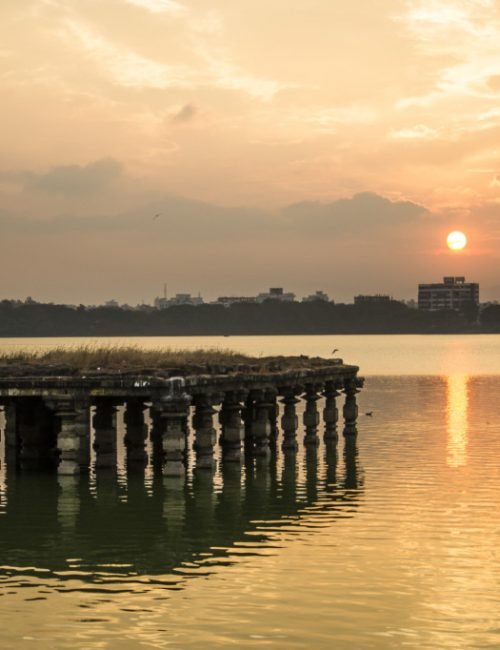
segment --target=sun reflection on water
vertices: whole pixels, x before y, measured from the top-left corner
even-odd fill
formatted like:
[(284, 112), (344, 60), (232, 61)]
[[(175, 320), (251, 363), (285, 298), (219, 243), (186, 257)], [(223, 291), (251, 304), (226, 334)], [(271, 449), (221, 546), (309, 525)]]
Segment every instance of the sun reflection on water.
[(469, 375), (464, 374), (456, 374), (447, 376), (447, 465), (454, 468), (465, 466), (467, 462), (468, 428)]

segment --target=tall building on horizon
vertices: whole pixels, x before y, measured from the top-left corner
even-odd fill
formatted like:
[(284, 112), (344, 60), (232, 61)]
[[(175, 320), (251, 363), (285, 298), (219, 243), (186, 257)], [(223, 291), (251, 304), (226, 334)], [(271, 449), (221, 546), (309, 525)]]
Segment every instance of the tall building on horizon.
[(459, 310), (467, 305), (474, 305), (479, 306), (479, 283), (465, 282), (465, 277), (461, 276), (445, 276), (442, 283), (422, 284), (418, 284), (418, 309), (429, 311), (448, 310)]

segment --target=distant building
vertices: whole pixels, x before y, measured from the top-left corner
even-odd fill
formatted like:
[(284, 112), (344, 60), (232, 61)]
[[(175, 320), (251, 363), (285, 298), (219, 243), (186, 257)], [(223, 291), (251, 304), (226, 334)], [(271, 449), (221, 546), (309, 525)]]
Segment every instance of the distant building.
[(459, 276), (443, 277), (443, 283), (429, 284), (419, 284), (418, 289), (418, 309), (429, 311), (448, 310), (458, 310), (467, 305), (474, 305), (479, 306), (479, 284), (465, 282), (465, 277)]
[(270, 288), (268, 293), (259, 293), (256, 298), (256, 302), (261, 303), (267, 300), (276, 300), (284, 302), (293, 302), (295, 299), (295, 294), (290, 292), (286, 293), (284, 292), (283, 288)]
[(373, 295), (358, 295), (354, 297), (354, 305), (373, 304), (386, 304), (391, 302), (394, 300), (391, 296), (383, 294), (377, 294)]
[(119, 308), (120, 306), (118, 302), (114, 299), (110, 299), (104, 303), (104, 307), (111, 308)]
[(313, 294), (306, 296), (302, 298), (302, 302), (312, 302), (319, 301), (328, 302), (330, 301), (329, 297), (325, 292), (318, 290)]
[(222, 305), (225, 307), (229, 307), (234, 304), (249, 303), (256, 303), (256, 297), (232, 296), (222, 296), (218, 297), (214, 304)]
[(202, 304), (205, 302), (201, 296), (193, 296), (188, 293), (178, 293), (173, 297), (168, 299), (164, 297), (160, 298), (160, 297), (155, 298), (154, 302), (154, 306), (158, 309), (164, 309), (175, 306), (184, 305), (188, 305), (197, 306)]

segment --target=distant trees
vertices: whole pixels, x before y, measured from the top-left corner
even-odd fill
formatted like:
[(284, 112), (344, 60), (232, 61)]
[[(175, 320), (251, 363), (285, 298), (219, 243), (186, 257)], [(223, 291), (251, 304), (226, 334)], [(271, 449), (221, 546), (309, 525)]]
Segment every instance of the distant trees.
[(480, 322), (482, 330), (489, 332), (500, 332), (500, 305), (493, 304), (484, 308), (481, 313), (480, 318)]
[(467, 331), (500, 331), (500, 306), (493, 305), (483, 310), (478, 324), (476, 310), (426, 312), (413, 309), (398, 301), (380, 303), (338, 304), (322, 301), (300, 302), (284, 302), (269, 300), (262, 303), (236, 303), (227, 308), (221, 305), (180, 305), (161, 310), (132, 310), (112, 305), (95, 307), (73, 306), (2, 300), (0, 304), (0, 336), (7, 337), (38, 336), (104, 336), (179, 335), (324, 334), (403, 333), (457, 333)]

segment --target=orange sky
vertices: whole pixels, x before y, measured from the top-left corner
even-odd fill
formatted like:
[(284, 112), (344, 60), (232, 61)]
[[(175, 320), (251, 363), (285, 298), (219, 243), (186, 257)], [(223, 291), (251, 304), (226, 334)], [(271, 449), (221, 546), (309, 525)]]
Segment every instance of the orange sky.
[[(481, 283), (483, 298), (500, 298), (499, 262), (500, 6), (495, 0), (213, 0), (2, 0), (0, 7), (0, 142), (0, 297), (34, 296), (42, 300), (99, 301), (113, 296), (123, 301), (150, 300), (167, 280), (173, 291), (200, 291), (208, 297), (230, 293), (251, 293), (280, 284), (300, 294), (322, 288), (341, 301), (358, 292), (380, 291), (413, 298), (417, 283), (457, 272)], [(465, 230), (471, 242), (466, 252), (452, 255), (444, 248), (447, 231)], [(150, 215), (163, 213), (153, 224)]]

